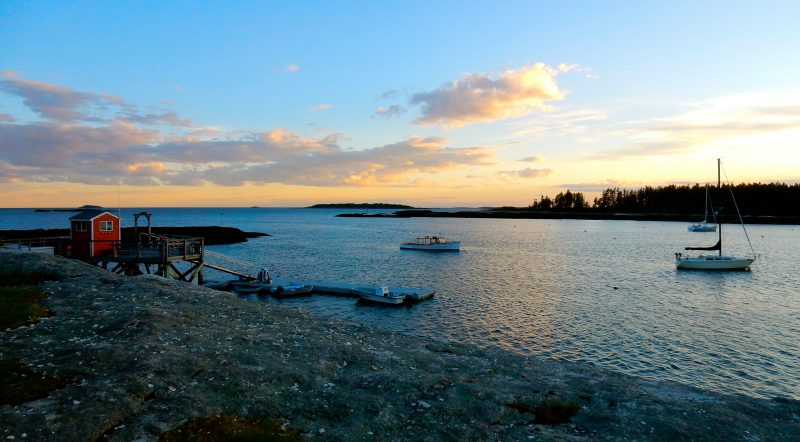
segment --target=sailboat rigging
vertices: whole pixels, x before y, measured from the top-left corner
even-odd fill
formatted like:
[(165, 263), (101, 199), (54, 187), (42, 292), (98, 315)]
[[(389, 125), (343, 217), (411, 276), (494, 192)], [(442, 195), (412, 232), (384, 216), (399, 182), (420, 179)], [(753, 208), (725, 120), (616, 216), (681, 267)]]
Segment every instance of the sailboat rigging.
[[(754, 252), (752, 258), (746, 257), (727, 256), (722, 253), (722, 216), (715, 216), (718, 224), (718, 241), (715, 245), (708, 247), (686, 247), (685, 250), (702, 251), (718, 251), (718, 255), (701, 255), (692, 257), (686, 256), (679, 252), (675, 253), (676, 265), (678, 269), (717, 270), (746, 270), (755, 261), (756, 257)], [(731, 194), (739, 219), (748, 241), (750, 243), (743, 221), (731, 189)], [(718, 182), (717, 186), (718, 190), (721, 189), (721, 179), (720, 172), (721, 164), (720, 159), (717, 159)], [(752, 252), (752, 244), (750, 246)]]

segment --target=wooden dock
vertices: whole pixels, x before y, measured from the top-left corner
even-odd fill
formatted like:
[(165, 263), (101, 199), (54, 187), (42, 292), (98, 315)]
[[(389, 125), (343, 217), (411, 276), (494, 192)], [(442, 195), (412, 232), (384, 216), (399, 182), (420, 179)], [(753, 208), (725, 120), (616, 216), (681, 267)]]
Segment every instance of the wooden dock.
[[(314, 287), (313, 293), (318, 294), (328, 294), (352, 297), (359, 297), (353, 290), (358, 287), (367, 287), (376, 288), (380, 285), (372, 284), (358, 284), (346, 282), (304, 279), (284, 277), (272, 277), (272, 285), (285, 285), (292, 284), (309, 285)], [(425, 300), (434, 296), (436, 290), (424, 288), (414, 288), (394, 286), (387, 286), (390, 293), (404, 294), (407, 300), (415, 302)]]

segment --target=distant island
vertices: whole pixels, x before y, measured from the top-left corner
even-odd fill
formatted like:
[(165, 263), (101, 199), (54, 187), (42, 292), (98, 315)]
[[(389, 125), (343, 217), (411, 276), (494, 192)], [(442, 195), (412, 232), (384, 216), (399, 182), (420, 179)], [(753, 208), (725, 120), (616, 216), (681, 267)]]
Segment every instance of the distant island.
[(85, 210), (100, 210), (105, 209), (101, 206), (93, 205), (84, 205), (77, 208), (39, 208), (35, 209), (35, 212), (77, 212)]
[(341, 209), (412, 209), (415, 207), (400, 204), (382, 203), (332, 203), (328, 204), (315, 204), (306, 208)]

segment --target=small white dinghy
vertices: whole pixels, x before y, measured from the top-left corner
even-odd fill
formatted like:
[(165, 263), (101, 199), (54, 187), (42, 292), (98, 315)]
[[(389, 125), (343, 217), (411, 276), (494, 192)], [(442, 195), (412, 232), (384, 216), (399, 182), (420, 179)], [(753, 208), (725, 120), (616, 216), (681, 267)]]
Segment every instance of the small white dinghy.
[(379, 286), (375, 287), (357, 287), (352, 290), (359, 296), (361, 300), (378, 303), (397, 305), (405, 303), (405, 294), (390, 293), (386, 286)]

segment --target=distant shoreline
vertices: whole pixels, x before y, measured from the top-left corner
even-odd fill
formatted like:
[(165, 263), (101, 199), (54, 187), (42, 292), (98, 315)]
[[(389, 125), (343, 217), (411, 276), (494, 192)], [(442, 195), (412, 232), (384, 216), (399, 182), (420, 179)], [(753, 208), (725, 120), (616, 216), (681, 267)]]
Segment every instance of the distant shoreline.
[[(203, 237), (205, 245), (220, 245), (246, 242), (250, 239), (270, 235), (262, 232), (247, 232), (237, 228), (216, 226), (198, 226), (164, 227), (151, 227), (151, 232), (155, 234), (168, 234), (186, 236)], [(69, 228), (55, 228), (50, 229), (4, 230), (0, 230), (0, 240), (39, 238), (65, 236), (70, 236)], [(127, 239), (133, 240), (134, 227), (124, 227), (122, 231), (123, 241)], [(145, 232), (147, 227), (139, 227), (139, 232)]]
[[(521, 211), (457, 211), (453, 212), (425, 210), (402, 210), (390, 214), (382, 213), (371, 214), (355, 213), (344, 213), (335, 215), (339, 217), (350, 217), (359, 218), (363, 217), (378, 218), (410, 218), (417, 217), (440, 218), (480, 218), (503, 219), (561, 219), (650, 221), (699, 222), (703, 214), (697, 215), (654, 213), (615, 213), (581, 212)], [(744, 224), (773, 224), (800, 225), (800, 217), (776, 216), (743, 216)], [(724, 223), (739, 223), (730, 216), (724, 219)]]
[(399, 204), (383, 203), (332, 203), (328, 204), (315, 204), (306, 208), (343, 209), (341, 208), (348, 209), (416, 209), (412, 206)]

